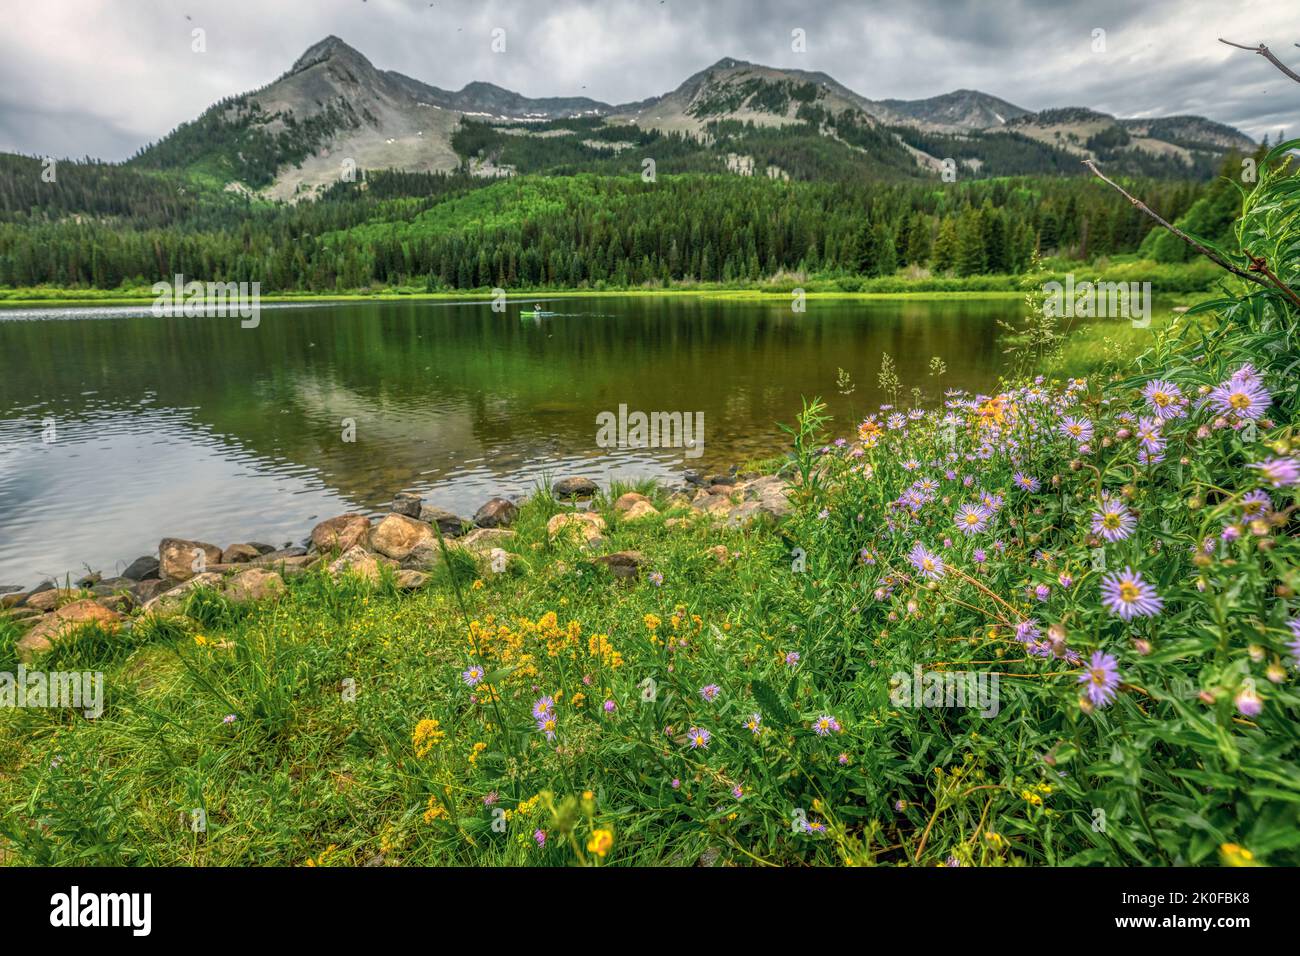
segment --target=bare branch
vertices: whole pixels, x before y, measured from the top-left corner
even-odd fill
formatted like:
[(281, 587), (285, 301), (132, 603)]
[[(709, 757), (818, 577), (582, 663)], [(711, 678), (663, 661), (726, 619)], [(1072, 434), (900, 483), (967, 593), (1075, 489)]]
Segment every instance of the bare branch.
[[(1300, 84), (1300, 75), (1293, 71), (1281, 61), (1262, 43), (1255, 47), (1235, 43), (1219, 38), (1219, 42), (1240, 49), (1246, 50), (1263, 56), (1284, 74)], [(1295, 45), (1300, 47), (1300, 43)]]
[(1134, 206), (1187, 244), (1196, 251), (1226, 270), (1246, 280), (1268, 287), (1268, 283), (1257, 275), (1238, 268), (1167, 221), (1148, 207), (1145, 203), (1133, 196), (1101, 172), (1092, 159), (1082, 161), (1094, 174), (1121, 194)]

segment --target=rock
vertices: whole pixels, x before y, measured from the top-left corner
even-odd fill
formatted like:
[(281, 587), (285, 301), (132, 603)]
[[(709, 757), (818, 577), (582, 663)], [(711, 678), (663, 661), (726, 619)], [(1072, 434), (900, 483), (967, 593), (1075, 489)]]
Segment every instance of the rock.
[(404, 569), (396, 572), (395, 581), (398, 588), (407, 591), (417, 590), (423, 587), (428, 581), (428, 574), (414, 570)]
[(725, 565), (730, 560), (730, 550), (724, 545), (717, 545), (707, 549), (706, 554), (712, 556), (718, 564)]
[(423, 500), (421, 496), (410, 492), (400, 492), (395, 495), (390, 509), (393, 513), (417, 519), (421, 519), (421, 509)]
[(603, 540), (602, 532), (606, 529), (606, 523), (600, 515), (590, 512), (564, 512), (551, 517), (547, 524), (548, 539), (553, 540), (561, 536), (569, 537), (589, 546), (597, 543)]
[(284, 577), (297, 576), (306, 572), (324, 559), (318, 555), (296, 555), (277, 558), (268, 555), (260, 558), (250, 563), (252, 567), (273, 569)]
[(636, 503), (623, 515), (623, 520), (627, 522), (635, 522), (648, 518), (660, 516), (660, 512), (648, 501), (641, 501)]
[(52, 581), (46, 580), (36, 586), (33, 590), (28, 593), (28, 597), (41, 593), (45, 591), (53, 590), (56, 586)]
[(629, 579), (637, 577), (641, 566), (646, 562), (640, 552), (634, 551), (621, 551), (595, 558), (594, 562), (605, 566), (619, 579)]
[(502, 529), (477, 529), (455, 542), (455, 546), (476, 554), (489, 552), (494, 548), (500, 547), (515, 537), (515, 532)]
[(696, 486), (704, 484), (705, 480), (699, 472), (692, 469), (685, 469), (683, 473), (683, 479), (689, 485)]
[(726, 474), (713, 475), (709, 480), (711, 484), (716, 485), (731, 486), (736, 484), (737, 480), (734, 475)]
[(102, 578), (101, 572), (91, 572), (74, 582), (77, 588), (88, 589), (99, 583)]
[(367, 547), (371, 531), (371, 520), (363, 514), (349, 513), (322, 521), (314, 527), (311, 533), (311, 544), (318, 552), (327, 552), (335, 550), (345, 552), (357, 546)]
[(489, 500), (474, 514), (474, 523), (481, 528), (499, 528), (506, 527), (513, 523), (518, 513), (518, 507), (506, 499), (497, 497)]
[(433, 506), (425, 505), (420, 510), (419, 519), (431, 525), (435, 525), (445, 537), (458, 537), (465, 533), (465, 529), (471, 522), (447, 510)]
[(160, 616), (177, 613), (184, 604), (190, 593), (201, 588), (219, 588), (222, 580), (221, 574), (209, 571), (196, 575), (183, 583), (165, 590), (142, 604), (142, 613)]
[(558, 481), (553, 485), (552, 490), (554, 496), (561, 499), (574, 498), (586, 498), (595, 495), (598, 490), (597, 484), (590, 479), (583, 477), (566, 477)]
[(38, 621), (15, 645), (19, 659), (25, 663), (30, 662), (35, 655), (51, 648), (54, 641), (72, 629), (89, 624), (97, 624), (108, 630), (116, 630), (122, 618), (120, 614), (106, 608), (92, 600), (81, 600), (67, 605)]
[(616, 513), (622, 514), (630, 510), (635, 504), (642, 503), (650, 503), (650, 499), (643, 495), (636, 492), (627, 492), (619, 497), (614, 504), (614, 509)]
[(65, 604), (74, 599), (80, 592), (76, 589), (50, 589), (29, 596), (24, 605), (44, 612), (52, 611), (61, 604)]
[(100, 596), (95, 599), (97, 603), (106, 608), (115, 612), (124, 614), (129, 611), (134, 605), (132, 598), (126, 594), (112, 594), (114, 595)]
[(299, 558), (308, 556), (308, 551), (305, 547), (286, 545), (285, 547), (265, 553), (258, 559), (258, 563), (271, 563), (289, 559)]
[(136, 583), (131, 589), (131, 594), (136, 604), (141, 606), (145, 605), (154, 598), (167, 590), (166, 583), (157, 578), (151, 578)]
[(276, 550), (275, 546), (268, 544), (256, 542), (249, 542), (250, 546), (256, 549), (259, 553), (264, 555), (275, 551)]
[(0, 585), (0, 595), (8, 595), (21, 592), (23, 591), (22, 586), (12, 585)]
[(701, 512), (712, 515), (724, 516), (732, 510), (733, 504), (729, 497), (725, 495), (707, 495), (693, 502), (692, 507)]
[(329, 565), (329, 571), (336, 580), (350, 574), (361, 578), (372, 584), (377, 584), (380, 579), (381, 562), (391, 566), (394, 562), (390, 559), (383, 558), (357, 545), (347, 551)]
[(222, 551), (221, 564), (236, 564), (249, 562), (261, 556), (260, 552), (250, 544), (232, 544)]
[(684, 517), (668, 518), (664, 523), (665, 528), (672, 530), (689, 528), (691, 524), (691, 519)]
[(146, 555), (136, 559), (122, 572), (122, 576), (135, 581), (140, 581), (159, 578), (160, 563), (157, 557)]
[(26, 621), (34, 624), (34, 620), (42, 617), (44, 613), (39, 610), (27, 607), (14, 607), (4, 611), (0, 614), (4, 619), (17, 622)]
[(430, 566), (437, 561), (440, 549), (437, 539), (430, 525), (404, 515), (393, 513), (384, 517), (371, 533), (371, 546), (378, 553), (399, 562), (415, 562), (422, 566)]
[(763, 513), (760, 503), (755, 501), (744, 501), (731, 509), (727, 515), (726, 524), (731, 527), (739, 527), (747, 524)]
[(162, 578), (173, 581), (182, 582), (205, 572), (207, 564), (216, 564), (221, 562), (222, 552), (220, 548), (203, 542), (173, 538), (163, 538), (159, 546), (159, 573)]
[(241, 603), (251, 601), (261, 601), (281, 597), (285, 591), (285, 582), (278, 573), (258, 568), (251, 568), (237, 574), (226, 583), (225, 594), (233, 601)]
[(691, 499), (683, 493), (678, 492), (671, 495), (666, 504), (667, 509), (671, 510), (690, 507)]
[(0, 597), (0, 608), (6, 609), (16, 607), (23, 604), (29, 596), (28, 592), (19, 591), (7, 593)]

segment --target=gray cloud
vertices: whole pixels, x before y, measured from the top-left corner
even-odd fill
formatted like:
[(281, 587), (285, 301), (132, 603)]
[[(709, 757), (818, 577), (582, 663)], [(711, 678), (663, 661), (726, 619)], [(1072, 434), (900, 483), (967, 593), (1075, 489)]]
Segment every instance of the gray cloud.
[[(1065, 0), (722, 0), (308, 0), (46, 0), (7, 12), (0, 56), (0, 151), (122, 159), (223, 97), (265, 85), (289, 67), (306, 47), (332, 32), (356, 47), (376, 64), (449, 89), (482, 79), (533, 96), (585, 95), (609, 102), (632, 101), (665, 92), (723, 56), (824, 72), (869, 98), (922, 98), (961, 88), (979, 89), (1030, 109), (1081, 105), (1127, 117), (1198, 113), (1258, 137), (1300, 127), (1300, 89), (1259, 57), (1218, 44), (1219, 36), (1245, 43), (1267, 42), (1285, 59), (1300, 65), (1293, 0), (1226, 3), (1222, 0), (1092, 0), (1086, 6)], [(494, 54), (489, 45), (494, 27), (506, 29), (507, 52)], [(793, 29), (806, 31), (807, 53), (791, 51)], [(206, 52), (193, 52), (191, 30), (205, 30)], [(1106, 30), (1106, 52), (1092, 51), (1094, 29)]]

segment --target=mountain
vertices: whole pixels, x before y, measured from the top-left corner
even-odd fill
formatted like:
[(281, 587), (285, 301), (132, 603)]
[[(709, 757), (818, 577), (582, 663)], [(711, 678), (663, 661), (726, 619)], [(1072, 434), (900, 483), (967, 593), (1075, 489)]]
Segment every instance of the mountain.
[(613, 105), (585, 97), (532, 98), (480, 81), (451, 92), (376, 66), (338, 37), (329, 36), (308, 49), (281, 78), (258, 90), (226, 99), (133, 157), (132, 165), (189, 170), (236, 190), (257, 190), (272, 198), (293, 199), (316, 194), (355, 170), (464, 171), (483, 177), (522, 172), (639, 171), (642, 157), (617, 159), (620, 152), (638, 146), (662, 159), (664, 171), (713, 170), (796, 178), (902, 178), (932, 175), (950, 159), (959, 164), (963, 176), (1079, 172), (1080, 158), (1102, 159), (1114, 172), (1207, 178), (1229, 150), (1250, 151), (1256, 144), (1235, 129), (1195, 116), (1122, 120), (1081, 107), (1033, 112), (980, 91), (962, 90), (921, 100), (870, 100), (823, 73), (774, 68), (727, 57), (689, 77), (674, 90), (634, 103)]

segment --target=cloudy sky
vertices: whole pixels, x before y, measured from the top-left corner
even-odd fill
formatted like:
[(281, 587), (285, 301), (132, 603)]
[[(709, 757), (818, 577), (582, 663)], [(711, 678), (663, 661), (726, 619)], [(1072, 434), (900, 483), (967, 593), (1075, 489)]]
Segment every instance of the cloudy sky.
[[(626, 102), (665, 92), (725, 55), (770, 65), (824, 71), (868, 98), (922, 98), (961, 88), (980, 89), (1028, 109), (1078, 105), (1131, 117), (1193, 113), (1236, 126), (1256, 138), (1287, 128), (1300, 133), (1300, 89), (1259, 56), (1218, 44), (1218, 36), (1246, 44), (1264, 43), (1300, 70), (1300, 2), (1296, 0), (876, 0), (38, 0), (9, 6), (0, 38), (0, 151), (121, 160), (223, 97), (267, 84), (287, 69), (308, 46), (331, 33), (343, 38), (375, 63), (443, 88), (458, 89), (471, 80), (489, 81), (531, 96), (584, 95), (608, 102)], [(791, 35), (797, 28), (806, 34), (806, 52), (792, 51)], [(506, 52), (492, 52), (492, 32), (505, 29)], [(192, 30), (205, 30), (206, 52), (193, 52)], [(1093, 51), (1095, 30), (1105, 30), (1105, 52)]]

